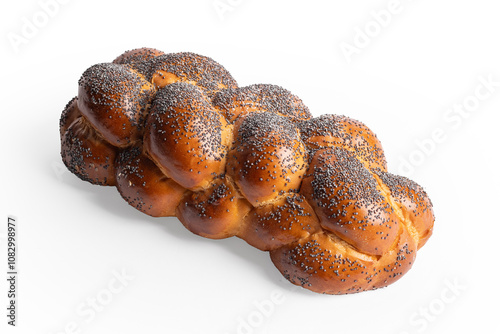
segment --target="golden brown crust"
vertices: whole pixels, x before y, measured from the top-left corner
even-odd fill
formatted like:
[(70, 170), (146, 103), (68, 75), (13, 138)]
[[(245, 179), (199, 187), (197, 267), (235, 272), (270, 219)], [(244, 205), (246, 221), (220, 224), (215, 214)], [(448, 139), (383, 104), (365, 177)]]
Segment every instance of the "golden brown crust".
[(324, 115), (301, 122), (298, 125), (302, 139), (307, 147), (312, 151), (329, 147), (341, 147), (354, 153), (358, 159), (364, 163), (367, 168), (378, 168), (383, 171), (387, 171), (387, 165), (384, 153), (380, 142), (376, 136), (367, 126), (360, 122), (345, 116), (335, 115)]
[(156, 87), (161, 88), (176, 82), (183, 82), (195, 85), (200, 88), (210, 97), (219, 91), (225, 89), (238, 87), (236, 82), (225, 68), (211, 58), (188, 52), (182, 52), (180, 53), (171, 53), (162, 55), (155, 58), (152, 64), (153, 74), (151, 80)]
[(432, 204), (422, 187), (407, 178), (388, 173), (382, 146), (373, 132), (364, 124), (345, 116), (329, 115), (312, 118), (308, 109), (299, 98), (283, 88), (272, 85), (254, 85), (238, 88), (233, 78), (222, 66), (209, 58), (190, 53), (166, 54), (154, 49), (143, 48), (125, 52), (112, 63), (95, 65), (85, 72), (79, 83), (79, 96), (68, 104), (61, 115), (60, 126), (63, 161), (74, 174), (92, 183), (108, 185), (116, 185), (123, 198), (138, 210), (155, 217), (176, 215), (185, 227), (197, 235), (214, 239), (237, 236), (256, 248), (270, 252), (272, 261), (287, 279), (314, 292), (333, 294), (353, 293), (383, 287), (395, 282), (411, 268), (418, 250), (432, 235), (434, 219)]
[(316, 292), (330, 294), (345, 294), (381, 288), (393, 283), (403, 276), (413, 265), (417, 251), (415, 242), (405, 228), (400, 228), (399, 234), (393, 247), (380, 257), (370, 256), (359, 252), (343, 241), (328, 233), (318, 233), (270, 252), (271, 259), (280, 272), (292, 283)]
[(395, 245), (377, 261), (373, 284), (370, 289), (373, 289), (385, 287), (393, 283), (403, 276), (412, 266), (416, 258), (417, 248), (415, 240), (410, 234), (406, 228), (400, 228), (400, 234)]
[(364, 256), (348, 246), (343, 244), (326, 233), (317, 233), (301, 241), (289, 244), (281, 248), (270, 252), (271, 259), (280, 272), (292, 283), (303, 287), (318, 293), (337, 294), (360, 292), (371, 288), (377, 260), (373, 257)]
[(251, 206), (246, 199), (242, 198), (230, 180), (224, 176), (215, 180), (206, 190), (199, 192), (189, 193), (182, 199), (181, 203), (178, 207), (176, 215), (184, 226), (193, 233), (207, 238), (216, 239), (221, 239), (230, 237), (236, 235), (240, 227), (241, 220), (247, 215), (251, 208)]
[(370, 172), (351, 152), (339, 147), (318, 150), (313, 158), (308, 172), (302, 185), (301, 191), (314, 208), (322, 227), (349, 243), (359, 251), (372, 255), (382, 255), (392, 246), (398, 233), (398, 219), (390, 204), (380, 191), (376, 180)]
[(211, 107), (202, 91), (195, 86), (179, 82), (170, 85), (159, 91), (152, 104), (151, 111), (144, 138), (144, 144), (146, 152), (164, 173), (186, 188), (196, 190), (206, 187), (212, 179), (224, 173), (227, 146), (230, 139), (230, 131), (224, 118)]
[(225, 116), (229, 122), (234, 122), (241, 113), (250, 112), (270, 112), (287, 117), (293, 122), (298, 122), (309, 119), (312, 117), (308, 107), (303, 103), (301, 99), (287, 90), (279, 86), (266, 84), (257, 84), (239, 88), (232, 88), (223, 90), (217, 93), (212, 100), (214, 107)]
[(152, 64), (154, 59), (159, 56), (165, 53), (161, 51), (153, 48), (145, 48), (145, 47), (127, 51), (122, 54), (115, 59), (112, 63), (119, 64), (126, 64), (139, 73), (150, 82), (153, 73)]
[(142, 147), (139, 146), (126, 149), (119, 153), (116, 163), (116, 186), (122, 197), (132, 206), (142, 212), (154, 217), (161, 217), (174, 216), (176, 207), (178, 206), (186, 190), (171, 179), (167, 178), (152, 161), (145, 156), (142, 152)]
[(321, 229), (318, 219), (312, 208), (302, 195), (290, 193), (267, 205), (254, 208), (241, 223), (242, 227), (237, 235), (251, 245), (261, 250), (267, 251), (275, 249), (300, 239), (306, 238), (310, 235), (319, 232)]
[(92, 66), (86, 70), (79, 81), (78, 107), (81, 112), (94, 127), (111, 144), (118, 147), (125, 147), (129, 146), (141, 138), (149, 104), (155, 93), (155, 88), (149, 83), (140, 77), (135, 71), (131, 71), (125, 66), (109, 63), (105, 63)]
[(420, 185), (405, 177), (384, 172), (379, 170), (375, 170), (375, 175), (379, 178), (381, 182), (387, 186), (390, 194), (396, 205), (400, 210), (404, 221), (408, 222), (418, 233), (418, 246), (419, 250), (425, 244), (432, 234), (433, 226), (435, 220), (431, 202), (427, 194)]
[(74, 122), (74, 120), (81, 116), (80, 110), (78, 109), (77, 102), (77, 97), (74, 97), (73, 99), (68, 102), (63, 111), (60, 118), (60, 122), (59, 126), (60, 130), (60, 133), (61, 141), (64, 134), (72, 123)]
[(115, 185), (115, 171), (114, 162), (116, 155), (116, 148), (111, 145), (101, 138), (89, 123), (82, 117), (77, 117), (65, 132), (61, 140), (61, 154), (63, 162), (70, 171), (81, 179), (94, 184), (111, 186)]
[(235, 181), (243, 195), (255, 206), (263, 204), (274, 199), (278, 196), (291, 191), (298, 191), (303, 175), (307, 169), (306, 156), (306, 151), (295, 127), (286, 117), (267, 112), (260, 113), (250, 113), (243, 116), (235, 126), (235, 142), (228, 156), (227, 172)]

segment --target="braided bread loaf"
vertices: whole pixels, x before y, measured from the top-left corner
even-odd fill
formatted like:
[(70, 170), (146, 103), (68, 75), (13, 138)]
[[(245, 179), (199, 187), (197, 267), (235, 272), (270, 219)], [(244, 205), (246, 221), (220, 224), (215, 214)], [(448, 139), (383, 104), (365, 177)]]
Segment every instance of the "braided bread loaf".
[(128, 203), (143, 212), (154, 217), (177, 216), (184, 226), (196, 235), (216, 239), (237, 236), (258, 249), (269, 252), (276, 267), (292, 283), (316, 292), (335, 294), (353, 293), (386, 286), (397, 280), (410, 269), (418, 250), (431, 236), (434, 219), (431, 202), (422, 188), (409, 179), (388, 173), (382, 146), (375, 135), (364, 124), (344, 116), (326, 115), (314, 118), (300, 99), (283, 88), (272, 85), (254, 85), (241, 88), (226, 70), (212, 59), (190, 53), (165, 54), (155, 49), (142, 48), (126, 52), (112, 62), (95, 65), (86, 70), (79, 81), (79, 94), (64, 109), (60, 122), (62, 159), (70, 171), (83, 180), (96, 184), (114, 186)]

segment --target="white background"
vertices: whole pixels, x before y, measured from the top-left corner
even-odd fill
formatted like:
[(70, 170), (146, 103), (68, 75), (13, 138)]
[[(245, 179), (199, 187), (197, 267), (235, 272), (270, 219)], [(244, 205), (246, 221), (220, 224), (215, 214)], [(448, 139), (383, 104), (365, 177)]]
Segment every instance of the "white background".
[[(499, 6), (492, 0), (459, 1), (401, 0), (395, 8), (389, 0), (363, 1), (266, 1), (262, 0), (128, 1), (71, 0), (46, 9), (35, 0), (3, 1), (0, 10), (1, 34), (1, 199), (0, 260), (3, 274), (0, 285), (1, 331), (8, 327), (10, 333), (277, 333), (500, 333), (498, 321), (498, 251), (500, 184), (498, 173), (500, 85)], [(290, 285), (273, 266), (268, 255), (235, 238), (215, 242), (194, 236), (174, 218), (153, 219), (128, 206), (113, 188), (98, 187), (82, 182), (64, 169), (59, 154), (58, 118), (65, 104), (77, 93), (77, 82), (83, 70), (96, 63), (110, 61), (124, 51), (146, 45), (168, 52), (190, 51), (209, 56), (223, 64), (243, 86), (254, 83), (278, 83), (301, 97), (315, 115), (327, 113), (344, 114), (362, 121), (374, 130), (383, 144), (391, 172), (407, 175), (424, 186), (434, 203), (436, 219), (434, 235), (419, 252), (416, 263), (407, 275), (389, 288), (347, 296), (318, 295)], [(9, 214), (17, 218), (19, 226), (18, 328), (6, 326), (6, 222)], [(389, 8), (394, 12), (380, 25), (373, 15)], [(89, 302), (95, 297), (106, 304), (92, 315)], [(341, 50), (349, 43), (357, 52), (348, 56)], [(122, 284), (113, 277), (123, 271), (128, 278)], [(213, 5), (219, 3), (231, 6), (219, 13)], [(487, 88), (481, 81), (489, 80), (494, 83)], [(360, 32), (367, 29), (370, 36), (364, 38)], [(466, 112), (458, 114), (454, 108), (462, 107)], [(36, 30), (25, 27), (36, 23)]]

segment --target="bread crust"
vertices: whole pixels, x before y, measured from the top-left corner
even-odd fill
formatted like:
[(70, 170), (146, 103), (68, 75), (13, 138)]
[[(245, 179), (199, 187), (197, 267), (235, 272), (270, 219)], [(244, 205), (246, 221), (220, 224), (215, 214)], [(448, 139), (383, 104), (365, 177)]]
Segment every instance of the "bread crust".
[(79, 81), (78, 100), (78, 107), (82, 113), (97, 131), (111, 144), (118, 147), (125, 147), (130, 146), (142, 138), (143, 131), (149, 105), (156, 91), (153, 85), (145, 80), (136, 72), (126, 66), (110, 63), (104, 63), (95, 65), (86, 70)]
[(304, 104), (300, 98), (280, 86), (267, 84), (256, 84), (240, 88), (230, 88), (222, 90), (215, 94), (212, 100), (212, 103), (216, 109), (224, 115), (229, 122), (234, 122), (242, 113), (253, 112), (268, 112), (287, 117), (293, 122), (298, 122), (309, 119), (312, 117), (308, 107)]
[(205, 188), (216, 177), (224, 173), (227, 149), (230, 139), (230, 130), (223, 116), (216, 112), (206, 99), (201, 89), (187, 83), (177, 82), (162, 89), (157, 95), (153, 102), (144, 137), (144, 146), (147, 153), (163, 172), (184, 187), (193, 190)]
[(307, 167), (306, 150), (293, 123), (283, 116), (267, 112), (247, 113), (240, 117), (235, 127), (236, 130), (234, 144), (228, 155), (227, 172), (235, 181), (243, 195), (255, 206), (264, 204), (275, 199), (278, 195), (282, 195), (288, 192), (295, 192), (299, 190), (302, 179)]
[(66, 130), (61, 138), (61, 155), (63, 162), (70, 171), (81, 179), (89, 182), (93, 184), (111, 186), (116, 185), (114, 163), (116, 157), (117, 149), (102, 138), (94, 128), (88, 123), (84, 117), (81, 116), (76, 118)]
[(165, 176), (161, 171), (142, 151), (142, 146), (136, 146), (124, 150), (120, 152), (116, 160), (116, 187), (123, 198), (132, 206), (144, 213), (154, 217), (166, 217), (175, 215), (175, 211), (186, 191), (187, 190), (173, 180)]
[(126, 51), (111, 63), (98, 64), (89, 68), (80, 79), (78, 96), (66, 105), (60, 119), (61, 155), (68, 169), (85, 181), (102, 185), (116, 185), (121, 195), (131, 206), (153, 217), (176, 216), (187, 229), (201, 237), (219, 239), (236, 236), (262, 251), (269, 251), (272, 262), (288, 281), (317, 293), (346, 294), (386, 287), (401, 278), (413, 265), (417, 251), (428, 241), (433, 229), (434, 217), (431, 200), (421, 186), (405, 177), (389, 173), (382, 145), (374, 133), (362, 122), (340, 115), (325, 115), (313, 118), (308, 108), (299, 97), (279, 86), (259, 84), (240, 88), (226, 69), (211, 58), (191, 53), (164, 53), (151, 47)]

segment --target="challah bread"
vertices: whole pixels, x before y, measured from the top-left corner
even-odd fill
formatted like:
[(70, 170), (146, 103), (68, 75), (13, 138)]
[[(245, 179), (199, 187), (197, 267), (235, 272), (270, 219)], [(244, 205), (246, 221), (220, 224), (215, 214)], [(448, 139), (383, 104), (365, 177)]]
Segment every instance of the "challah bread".
[(188, 52), (182, 52), (180, 53), (173, 53), (161, 55), (155, 58), (152, 64), (152, 74), (151, 81), (156, 87), (161, 88), (176, 82), (185, 82), (196, 86), (204, 91), (208, 97), (212, 97), (216, 93), (224, 89), (233, 88), (238, 88), (237, 83), (226, 69), (211, 58)]
[(116, 186), (121, 195), (130, 205), (147, 214), (154, 217), (174, 216), (176, 207), (178, 206), (186, 190), (170, 178), (166, 177), (156, 165), (144, 154), (141, 146), (135, 146), (122, 150), (115, 161), (116, 177)]
[(302, 177), (306, 170), (306, 149), (300, 138), (296, 127), (285, 117), (269, 112), (255, 112), (242, 115), (235, 125), (235, 138), (231, 149), (228, 154), (228, 161), (226, 169), (227, 174), (232, 177), (245, 198), (249, 200), (252, 205), (256, 206), (264, 204), (287, 192), (298, 192)]
[(125, 66), (111, 63), (104, 63), (95, 65), (86, 70), (79, 81), (78, 106), (81, 112), (94, 127), (111, 144), (118, 147), (124, 147), (128, 146), (141, 139), (148, 105), (151, 101), (156, 91), (153, 85), (145, 80), (135, 71)]
[(261, 250), (268, 251), (273, 250), (292, 243), (297, 240), (302, 240), (322, 230), (316, 215), (313, 209), (302, 195), (295, 193), (289, 193), (283, 196), (280, 196), (269, 204), (255, 207), (245, 218), (241, 223), (242, 225), (237, 235), (251, 245)]
[(435, 221), (432, 209), (432, 203), (422, 187), (413, 181), (405, 177), (392, 174), (375, 169), (373, 174), (385, 194), (391, 194), (387, 197), (392, 201), (391, 204), (396, 210), (402, 220), (406, 225), (409, 232), (414, 234), (414, 239), (418, 240), (418, 248), (420, 248), (425, 244), (432, 234), (432, 228), (429, 228), (429, 222)]
[(314, 118), (300, 98), (279, 86), (259, 84), (240, 88), (226, 69), (210, 58), (190, 53), (165, 54), (155, 49), (143, 48), (125, 52), (111, 63), (98, 64), (85, 71), (80, 81), (78, 98), (71, 101), (64, 110), (60, 122), (60, 128), (63, 160), (70, 170), (82, 179), (100, 185), (115, 185), (123, 198), (136, 209), (154, 217), (177, 216), (183, 225), (192, 232), (206, 238), (219, 239), (237, 236), (258, 249), (270, 252), (271, 260), (286, 279), (311, 291), (330, 294), (345, 294), (384, 287), (396, 281), (412, 267), (418, 249), (424, 245), (432, 233), (434, 218), (431, 202), (422, 187), (407, 178), (389, 173), (381, 143), (372, 131), (362, 123), (345, 116), (325, 115)]
[(182, 200), (176, 211), (178, 217), (181, 222), (187, 229), (196, 234), (207, 238), (216, 239), (221, 239), (230, 237), (236, 235), (241, 227), (241, 218), (246, 216), (252, 207), (248, 201), (243, 197), (237, 189), (234, 183), (228, 176), (221, 176), (213, 180), (209, 187), (204, 190), (196, 192), (188, 192)]
[(150, 63), (157, 57), (164, 54), (163, 52), (156, 49), (150, 48), (142, 48), (138, 49), (127, 51), (115, 59), (112, 63), (119, 64), (125, 64), (129, 65), (129, 67), (137, 72), (145, 79), (149, 82), (151, 81), (151, 77), (153, 74), (153, 69)]
[(212, 100), (212, 103), (216, 109), (224, 115), (229, 122), (234, 122), (237, 117), (243, 112), (265, 111), (287, 117), (293, 122), (297, 122), (311, 118), (312, 116), (307, 106), (296, 96), (287, 90), (275, 85), (263, 84), (257, 84), (239, 88), (230, 88), (222, 90), (215, 94)]
[(307, 120), (297, 124), (301, 134), (301, 138), (310, 151), (318, 150), (329, 147), (341, 147), (354, 153), (357, 159), (361, 161), (367, 168), (378, 168), (383, 171), (387, 171), (387, 165), (381, 143), (372, 131), (362, 123), (344, 116), (336, 115), (321, 115), (321, 116)]
[(231, 140), (231, 130), (227, 125), (225, 118), (212, 107), (202, 90), (193, 85), (182, 82), (177, 82), (167, 86), (159, 91), (152, 105), (144, 140), (145, 151), (157, 164), (164, 173), (186, 188), (193, 190), (206, 187), (213, 178), (224, 173), (226, 153)]
[(69, 101), (65, 107), (61, 115), (59, 125), (60, 131), (60, 135), (61, 139), (69, 127), (74, 121), (76, 119), (81, 116), (80, 110), (78, 109), (77, 102), (77, 97), (75, 97)]
[(319, 219), (322, 228), (336, 235), (360, 251), (370, 255), (381, 256), (392, 246), (399, 231), (399, 220), (388, 200), (382, 193), (372, 173), (350, 152), (340, 147), (335, 147), (317, 151), (314, 155), (307, 174), (303, 182), (301, 191), (314, 209)]
[(69, 170), (83, 180), (94, 184), (115, 186), (115, 173), (114, 164), (117, 152), (117, 148), (108, 143), (89, 123), (81, 114), (77, 104), (77, 98), (74, 98), (68, 103), (63, 112), (60, 119), (61, 153), (63, 162)]

